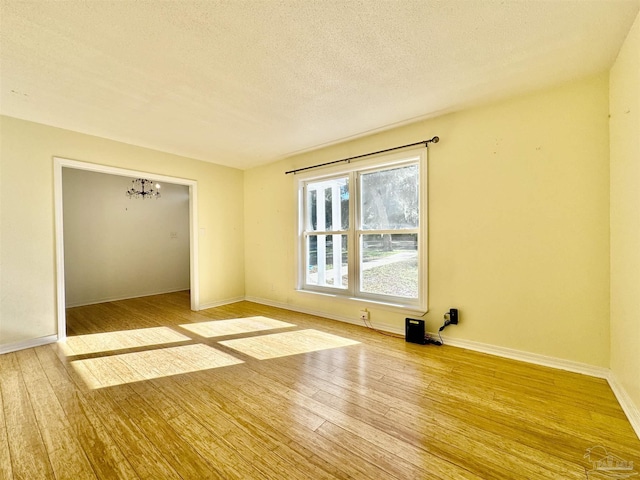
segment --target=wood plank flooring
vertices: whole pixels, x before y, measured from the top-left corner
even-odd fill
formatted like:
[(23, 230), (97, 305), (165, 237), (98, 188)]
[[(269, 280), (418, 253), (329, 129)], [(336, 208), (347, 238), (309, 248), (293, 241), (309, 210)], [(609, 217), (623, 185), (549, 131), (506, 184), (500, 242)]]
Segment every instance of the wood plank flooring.
[(188, 292), (177, 293), (68, 309), (68, 341), (0, 356), (0, 479), (399, 479), (585, 479), (594, 459), (585, 457), (588, 448), (599, 446), (640, 468), (640, 443), (605, 380), (512, 361), (457, 348), (414, 345), (361, 327), (247, 302), (191, 313)]

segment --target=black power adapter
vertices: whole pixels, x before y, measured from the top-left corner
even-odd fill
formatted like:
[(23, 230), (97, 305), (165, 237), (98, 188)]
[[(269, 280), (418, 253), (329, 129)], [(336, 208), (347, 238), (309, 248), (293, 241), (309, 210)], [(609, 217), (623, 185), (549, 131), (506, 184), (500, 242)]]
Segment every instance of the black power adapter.
[(454, 308), (450, 308), (449, 312), (445, 313), (444, 318), (445, 319), (444, 323), (441, 328), (440, 326), (439, 332), (445, 329), (448, 325), (452, 324), (456, 325), (458, 324), (459, 316), (458, 309)]

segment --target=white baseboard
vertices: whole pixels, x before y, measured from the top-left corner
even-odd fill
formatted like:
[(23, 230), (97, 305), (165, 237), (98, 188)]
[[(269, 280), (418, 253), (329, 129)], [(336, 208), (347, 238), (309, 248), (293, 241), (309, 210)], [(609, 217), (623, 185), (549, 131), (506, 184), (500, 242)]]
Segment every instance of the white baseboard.
[(607, 380), (614, 394), (619, 402), (631, 425), (640, 440), (640, 408), (634, 404), (632, 400), (624, 388), (618, 381), (614, 373), (610, 370)]
[(66, 303), (65, 306), (67, 308), (72, 308), (82, 306), (94, 305), (102, 303), (112, 302), (131, 299), (136, 298), (140, 298), (157, 295), (173, 293), (184, 291), (188, 291), (190, 287), (174, 289), (166, 291), (162, 291), (137, 295), (130, 295), (111, 297), (106, 297), (102, 299), (85, 302), (70, 303)]
[[(199, 311), (211, 308), (213, 308), (229, 304), (236, 303), (247, 299), (243, 296), (241, 297), (236, 297), (219, 301), (202, 304), (199, 305), (197, 310)], [(260, 302), (255, 302), (258, 303)]]
[(58, 339), (57, 334), (33, 339), (31, 339), (4, 345), (0, 345), (0, 354), (3, 354), (25, 349), (32, 348), (48, 344), (55, 343)]
[(443, 339), (447, 345), (454, 346), (492, 355), (524, 362), (587, 375), (599, 378), (607, 379), (610, 371), (608, 368), (595, 366), (569, 360), (498, 346), (462, 339), (443, 336)]
[[(448, 345), (497, 356), (586, 375), (607, 380), (616, 398), (620, 404), (637, 436), (640, 438), (640, 410), (633, 402), (625, 390), (615, 377), (609, 368), (595, 366), (569, 360), (553, 357), (467, 340), (443, 336), (444, 343)], [(360, 321), (348, 318), (277, 302), (266, 299), (253, 297), (246, 297), (247, 301), (327, 318), (361, 326), (365, 326)], [(397, 334), (405, 334), (404, 330), (395, 326), (380, 324), (375, 324), (377, 329)], [(438, 334), (431, 333), (432, 337)]]
[[(326, 318), (364, 327), (367, 327), (358, 319), (331, 314), (324, 312), (273, 301), (268, 299), (247, 296), (244, 300), (251, 302), (270, 306), (307, 314)], [(400, 329), (395, 326), (384, 324), (376, 323), (374, 328), (388, 332), (403, 335), (405, 334), (404, 329)]]

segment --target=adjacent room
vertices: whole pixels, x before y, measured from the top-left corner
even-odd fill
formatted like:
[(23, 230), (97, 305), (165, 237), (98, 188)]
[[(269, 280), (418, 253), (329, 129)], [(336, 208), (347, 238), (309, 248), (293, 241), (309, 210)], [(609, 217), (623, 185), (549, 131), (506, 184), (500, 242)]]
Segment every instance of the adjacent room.
[(628, 478), (640, 473), (640, 43), (640, 0), (318, 1), (88, 1), (0, 0), (0, 479), (118, 478), (235, 479), (541, 479)]
[[(64, 245), (65, 307), (72, 307), (164, 293), (190, 290), (190, 267), (189, 194), (188, 187), (169, 183), (149, 185), (138, 183), (133, 178), (64, 167), (62, 174), (63, 219), (62, 236)], [(143, 201), (138, 201), (144, 192)]]

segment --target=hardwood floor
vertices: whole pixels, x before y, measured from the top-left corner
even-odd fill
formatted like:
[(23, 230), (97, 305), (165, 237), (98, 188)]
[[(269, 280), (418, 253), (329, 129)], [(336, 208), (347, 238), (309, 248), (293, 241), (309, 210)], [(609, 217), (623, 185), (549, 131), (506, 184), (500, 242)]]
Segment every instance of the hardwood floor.
[(247, 302), (191, 313), (187, 292), (75, 308), (68, 311), (68, 342), (0, 355), (0, 479), (170, 479), (585, 479), (594, 458), (584, 458), (589, 447), (599, 446), (640, 468), (640, 443), (605, 380), (503, 359), (452, 347), (418, 346), (360, 327)]

